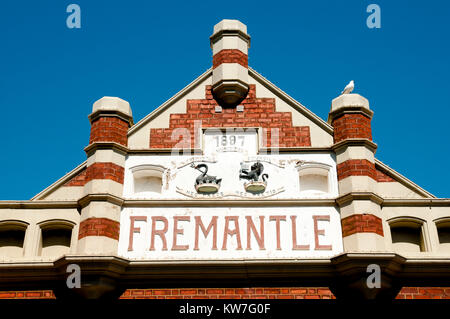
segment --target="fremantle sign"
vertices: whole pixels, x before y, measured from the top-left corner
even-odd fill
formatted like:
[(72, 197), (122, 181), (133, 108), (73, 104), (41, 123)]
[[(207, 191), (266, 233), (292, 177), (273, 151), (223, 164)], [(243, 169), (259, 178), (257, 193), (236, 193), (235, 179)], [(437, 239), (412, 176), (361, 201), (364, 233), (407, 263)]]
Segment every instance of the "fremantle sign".
[(328, 258), (342, 252), (342, 238), (339, 212), (333, 207), (196, 207), (189, 208), (183, 207), (154, 207), (152, 208), (124, 208), (121, 214), (121, 224), (119, 244), (119, 254), (129, 259), (168, 260), (216, 260), (239, 259), (271, 259)]

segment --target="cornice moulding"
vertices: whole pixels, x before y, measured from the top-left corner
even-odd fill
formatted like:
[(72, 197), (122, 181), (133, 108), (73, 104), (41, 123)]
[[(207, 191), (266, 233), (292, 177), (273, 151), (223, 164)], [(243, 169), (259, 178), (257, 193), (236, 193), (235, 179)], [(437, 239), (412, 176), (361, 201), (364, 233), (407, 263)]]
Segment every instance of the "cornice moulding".
[(370, 118), (372, 118), (374, 113), (373, 111), (366, 108), (362, 106), (356, 106), (358, 107), (353, 106), (350, 106), (346, 107), (342, 107), (336, 110), (329, 113), (328, 118), (328, 122), (330, 122), (335, 118), (342, 115), (347, 114), (362, 114)]
[(6, 208), (15, 209), (29, 209), (33, 208), (40, 209), (47, 208), (51, 209), (66, 208), (77, 208), (78, 206), (77, 201), (48, 201), (41, 200), (37, 201), (0, 201), (0, 209), (8, 209)]
[(429, 199), (384, 199), (383, 202), (382, 206), (385, 207), (406, 207), (404, 206), (413, 207), (446, 207), (450, 206), (450, 199), (431, 198)]
[(206, 207), (233, 206), (335, 206), (335, 199), (294, 199), (290, 200), (280, 199), (264, 199), (242, 200), (201, 199), (187, 200), (183, 199), (177, 200), (178, 199), (168, 200), (139, 200), (125, 199), (122, 206), (125, 207), (153, 207), (176, 206), (180, 207), (184, 206), (195, 207)]
[(129, 115), (117, 110), (98, 110), (88, 115), (88, 118), (91, 123), (95, 120), (101, 117), (117, 117), (129, 123), (131, 127), (133, 124), (133, 119), (131, 115)]
[(117, 143), (113, 142), (94, 142), (85, 147), (84, 150), (87, 154), (87, 156), (89, 156), (93, 154), (96, 150), (102, 150), (107, 149), (111, 150), (111, 149), (123, 155), (124, 155), (128, 154), (129, 150), (127, 147)]
[(370, 192), (353, 192), (341, 196), (337, 198), (336, 199), (336, 203), (340, 206), (342, 206), (355, 200), (369, 200), (379, 205), (381, 205), (384, 201), (384, 199), (378, 195), (374, 193)]
[(108, 194), (88, 194), (78, 200), (78, 205), (82, 208), (86, 206), (91, 202), (96, 201), (102, 201), (111, 203), (120, 206), (122, 206), (124, 201), (121, 197), (118, 197), (114, 195)]
[(375, 152), (377, 148), (378, 147), (376, 143), (367, 139), (351, 138), (353, 139), (346, 139), (332, 145), (331, 148), (333, 151), (337, 152), (341, 149), (345, 147), (356, 146), (362, 146), (366, 147), (375, 153)]

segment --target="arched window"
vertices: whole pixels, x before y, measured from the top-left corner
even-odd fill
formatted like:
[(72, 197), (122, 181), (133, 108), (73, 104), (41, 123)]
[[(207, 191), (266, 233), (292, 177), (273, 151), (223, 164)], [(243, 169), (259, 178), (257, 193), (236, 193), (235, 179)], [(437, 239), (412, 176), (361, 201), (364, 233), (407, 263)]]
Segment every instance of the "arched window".
[(424, 233), (424, 229), (425, 221), (417, 218), (411, 217), (398, 217), (400, 218), (395, 218), (388, 221), (390, 227), (393, 250), (399, 254), (406, 253), (414, 253), (427, 251), (427, 246)]
[(25, 235), (28, 224), (24, 222), (18, 221), (4, 221), (0, 223), (0, 257), (19, 257), (23, 256), (24, 250), (24, 243)]
[(444, 218), (436, 220), (435, 219), (435, 224), (436, 224), (439, 242), (439, 251), (441, 252), (450, 253), (450, 217), (446, 217), (448, 218)]
[(141, 196), (149, 196), (158, 195), (162, 193), (162, 187), (163, 183), (162, 179), (163, 177), (164, 167), (155, 165), (140, 165), (132, 168), (131, 169), (133, 175), (134, 189), (134, 194)]
[(328, 165), (320, 163), (304, 163), (297, 167), (299, 174), (299, 184), (301, 193), (307, 195), (314, 195), (328, 193), (330, 192), (329, 177), (331, 167)]
[(61, 256), (70, 252), (71, 243), (72, 239), (72, 231), (75, 223), (63, 220), (52, 220), (40, 223), (41, 234), (41, 238), (38, 253), (40, 256), (47, 257), (56, 257)]

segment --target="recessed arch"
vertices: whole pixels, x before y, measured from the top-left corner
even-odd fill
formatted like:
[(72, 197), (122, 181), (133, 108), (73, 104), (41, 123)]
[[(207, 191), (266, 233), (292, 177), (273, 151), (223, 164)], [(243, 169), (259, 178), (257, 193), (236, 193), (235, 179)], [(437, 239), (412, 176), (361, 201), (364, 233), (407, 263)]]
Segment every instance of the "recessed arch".
[(164, 166), (156, 165), (139, 165), (131, 168), (131, 171), (133, 175), (133, 193), (137, 195), (148, 195), (148, 196), (161, 194), (163, 186), (163, 174), (165, 170)]
[(398, 227), (404, 226), (409, 227), (421, 227), (425, 222), (426, 224), (426, 220), (417, 217), (411, 216), (398, 216), (388, 219), (387, 221), (389, 225), (389, 226)]
[(323, 163), (309, 162), (305, 162), (307, 163), (302, 163), (296, 167), (299, 175), (299, 185), (301, 194), (310, 195), (329, 193), (330, 191), (330, 176), (331, 166)]
[(28, 223), (23, 221), (17, 220), (5, 220), (0, 222), (0, 257), (19, 257), (23, 256), (24, 252), (24, 244), (26, 231), (29, 225)]
[(51, 219), (49, 220), (41, 221), (38, 225), (40, 229), (40, 238), (38, 252), (38, 256), (49, 257), (57, 257), (69, 253), (72, 241), (73, 234), (73, 230), (75, 226), (75, 223), (71, 221), (62, 219)]
[(390, 228), (392, 244), (393, 250), (401, 254), (406, 253), (414, 253), (423, 252), (428, 250), (428, 245), (426, 239), (426, 234), (425, 229), (426, 221), (420, 218), (409, 216), (400, 216), (386, 220)]
[(450, 226), (450, 216), (445, 216), (447, 217), (440, 217), (433, 220), (433, 221), (436, 225), (445, 226)]
[(448, 217), (444, 217), (438, 218), (433, 221), (435, 224), (437, 230), (439, 245), (438, 250), (442, 253), (450, 253), (450, 216)]
[(73, 229), (76, 224), (75, 222), (69, 220), (61, 219), (47, 219), (49, 220), (45, 220), (38, 223), (37, 224), (41, 229), (54, 228)]

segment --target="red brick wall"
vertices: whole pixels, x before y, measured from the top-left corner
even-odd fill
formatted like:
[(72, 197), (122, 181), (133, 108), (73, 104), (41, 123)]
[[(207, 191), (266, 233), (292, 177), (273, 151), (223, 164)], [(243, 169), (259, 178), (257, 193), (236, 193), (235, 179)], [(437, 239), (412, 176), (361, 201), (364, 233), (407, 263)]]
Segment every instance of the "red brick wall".
[[(312, 288), (295, 288), (213, 288), (209, 289), (205, 288), (200, 289), (196, 288), (188, 289), (127, 289), (120, 298), (123, 299), (218, 299), (221, 295), (224, 299), (227, 294), (229, 299), (237, 298), (242, 299), (257, 299), (261, 298), (268, 299), (336, 299), (328, 288)], [(450, 287), (403, 287), (395, 299), (450, 299)], [(39, 291), (0, 291), (0, 299), (55, 299), (55, 296), (51, 290), (43, 290)]]
[(314, 288), (304, 287), (296, 288), (204, 288), (174, 289), (127, 289), (120, 298), (123, 299), (336, 299), (328, 288), (324, 287)]
[(116, 221), (111, 220), (107, 218), (88, 218), (80, 223), (78, 240), (88, 236), (105, 236), (117, 240), (119, 239), (120, 223)]
[(91, 123), (90, 144), (96, 142), (115, 142), (125, 146), (127, 146), (127, 142), (128, 122), (116, 117), (99, 117)]
[(363, 114), (345, 114), (333, 120), (332, 124), (334, 128), (334, 142), (337, 143), (343, 140), (351, 138), (366, 138), (372, 141), (371, 123), (371, 119)]
[[(265, 144), (270, 147), (271, 143), (270, 128), (279, 128), (279, 147), (311, 146), (310, 133), (310, 128), (307, 126), (297, 127), (292, 125), (292, 112), (275, 112), (275, 99), (271, 98), (256, 98), (255, 85), (250, 85), (250, 89), (246, 99), (241, 102), (244, 107), (244, 112), (237, 112), (235, 108), (228, 109), (224, 108), (221, 113), (215, 113), (215, 108), (218, 104), (214, 99), (211, 92), (211, 86), (206, 86), (206, 99), (192, 100), (187, 100), (187, 112), (184, 114), (171, 114), (169, 128), (150, 129), (150, 148), (173, 148), (181, 139), (173, 141), (171, 137), (174, 129), (179, 128), (184, 128), (188, 129), (190, 136), (191, 148), (195, 147), (194, 134), (194, 121), (201, 121), (201, 127), (263, 127), (263, 136), (267, 136), (267, 140)], [(182, 147), (189, 147), (186, 143)]]
[(355, 214), (357, 215), (352, 215), (342, 219), (341, 221), (343, 237), (349, 236), (355, 233), (364, 233), (369, 232), (379, 234), (380, 236), (384, 236), (383, 230), (382, 221), (379, 217), (369, 214)]
[(377, 182), (395, 182), (395, 180), (389, 176), (385, 174), (377, 169), (376, 172), (376, 178)]
[(52, 290), (40, 290), (38, 291), (0, 291), (0, 299), (55, 299), (55, 297)]
[(342, 163), (337, 164), (337, 172), (338, 180), (341, 180), (349, 176), (366, 176), (370, 177), (375, 180), (377, 180), (377, 173), (375, 169), (375, 164), (367, 160), (363, 159), (351, 159), (353, 160), (348, 160)]
[(86, 183), (94, 179), (109, 179), (117, 182), (123, 184), (124, 182), (124, 168), (116, 164), (112, 163), (97, 162), (87, 167), (86, 172), (85, 183)]
[(395, 299), (450, 299), (450, 287), (403, 287)]
[(246, 68), (248, 68), (248, 56), (241, 51), (237, 49), (224, 49), (217, 53), (213, 56), (213, 68), (215, 68), (221, 64), (224, 63), (237, 63), (245, 67)]
[(78, 174), (73, 177), (67, 182), (62, 186), (84, 186), (84, 185), (86, 182), (86, 168), (83, 168)]

